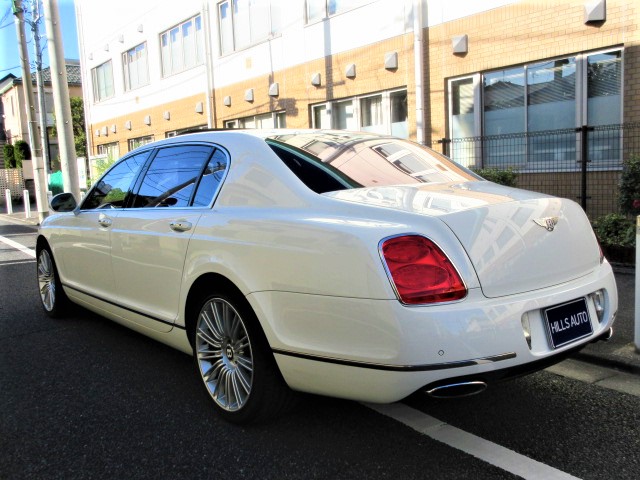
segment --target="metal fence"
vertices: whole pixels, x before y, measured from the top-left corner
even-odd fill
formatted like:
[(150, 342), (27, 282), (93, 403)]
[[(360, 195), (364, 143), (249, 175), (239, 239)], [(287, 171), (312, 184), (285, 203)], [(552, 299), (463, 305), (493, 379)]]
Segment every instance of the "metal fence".
[(608, 213), (618, 212), (618, 193), (624, 162), (634, 155), (640, 155), (640, 123), (622, 124), (590, 127), (586, 126), (576, 129), (553, 130), (530, 133), (448, 139), (435, 141), (433, 146), (463, 165), (477, 168), (512, 169), (518, 173), (517, 187), (572, 199), (580, 203), (592, 220)]

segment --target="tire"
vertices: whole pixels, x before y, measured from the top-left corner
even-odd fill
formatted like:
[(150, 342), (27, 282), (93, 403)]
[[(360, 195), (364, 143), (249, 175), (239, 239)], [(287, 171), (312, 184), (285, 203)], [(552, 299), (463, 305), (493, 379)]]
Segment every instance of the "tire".
[(48, 246), (45, 246), (37, 250), (37, 275), (41, 304), (43, 309), (47, 315), (53, 318), (61, 318), (67, 313), (70, 303), (63, 289), (53, 256)]
[(192, 336), (196, 370), (213, 402), (215, 410), (227, 421), (238, 424), (247, 424), (271, 419), (287, 410), (294, 403), (294, 392), (289, 389), (282, 378), (263, 332), (251, 307), (241, 294), (225, 292), (207, 295), (200, 300)]

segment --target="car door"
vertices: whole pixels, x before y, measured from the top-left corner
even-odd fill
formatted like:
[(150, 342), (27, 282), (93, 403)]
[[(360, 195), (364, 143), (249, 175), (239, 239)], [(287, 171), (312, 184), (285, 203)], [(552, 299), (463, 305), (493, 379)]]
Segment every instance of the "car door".
[(136, 322), (158, 331), (168, 331), (177, 318), (184, 263), (189, 241), (200, 216), (210, 209), (214, 193), (226, 169), (227, 157), (222, 151), (210, 145), (194, 144), (171, 146), (160, 148), (140, 181), (130, 207), (119, 212), (111, 233), (112, 263), (120, 303), (126, 308), (142, 314), (136, 317)]
[(114, 165), (98, 182), (90, 191), (78, 210), (74, 214), (65, 217), (64, 233), (55, 242), (56, 248), (54, 254), (62, 265), (62, 275), (65, 286), (97, 298), (111, 302), (115, 301), (117, 296), (113, 274), (111, 258), (110, 234), (112, 225), (131, 193), (136, 178), (151, 151), (144, 151), (126, 158)]

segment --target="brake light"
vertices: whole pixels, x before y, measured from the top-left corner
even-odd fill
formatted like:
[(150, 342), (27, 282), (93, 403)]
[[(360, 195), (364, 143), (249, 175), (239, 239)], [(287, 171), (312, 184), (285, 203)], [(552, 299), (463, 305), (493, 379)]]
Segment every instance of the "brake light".
[(460, 300), (466, 296), (467, 290), (453, 264), (437, 245), (427, 238), (417, 235), (407, 235), (386, 239), (381, 246), (381, 252), (391, 280), (401, 301), (406, 304), (428, 304)]

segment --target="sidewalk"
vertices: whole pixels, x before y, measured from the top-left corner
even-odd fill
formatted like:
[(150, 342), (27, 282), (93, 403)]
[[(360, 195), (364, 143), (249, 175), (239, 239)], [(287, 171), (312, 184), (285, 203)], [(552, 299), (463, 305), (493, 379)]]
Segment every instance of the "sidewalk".
[(574, 356), (576, 359), (640, 375), (640, 352), (636, 351), (634, 343), (635, 305), (635, 268), (626, 266), (614, 265), (614, 269), (619, 298), (619, 307), (617, 317), (613, 327), (614, 335), (609, 341), (603, 341), (587, 345), (582, 351)]
[[(610, 340), (589, 344), (580, 352), (574, 355), (575, 359), (586, 362), (615, 369), (633, 374), (640, 375), (640, 352), (636, 351), (634, 343), (635, 273), (635, 268), (631, 266), (613, 265), (618, 289), (619, 301), (619, 307), (616, 321), (613, 328), (614, 334)], [(38, 225), (38, 215), (36, 211), (31, 210), (31, 218), (26, 218), (22, 204), (15, 205), (13, 215), (7, 215), (4, 203), (0, 203), (0, 218), (15, 223), (36, 226)]]

